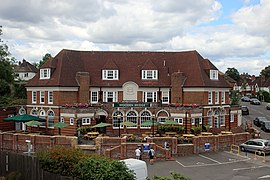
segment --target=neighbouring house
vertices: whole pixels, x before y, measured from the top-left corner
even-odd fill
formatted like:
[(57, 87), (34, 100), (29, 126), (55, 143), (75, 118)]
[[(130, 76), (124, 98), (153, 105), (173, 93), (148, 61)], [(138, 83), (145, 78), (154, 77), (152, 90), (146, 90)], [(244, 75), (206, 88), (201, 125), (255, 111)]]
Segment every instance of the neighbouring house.
[(37, 74), (38, 70), (36, 67), (24, 59), (23, 58), (22, 62), (19, 62), (18, 65), (15, 65), (14, 70), (15, 77), (15, 81), (26, 81), (26, 82), (31, 79)]
[[(241, 110), (237, 107), (230, 107), (229, 91), (233, 88), (226, 80), (223, 74), (212, 64), (210, 60), (203, 58), (197, 51), (175, 52), (105, 51), (86, 51), (62, 50), (56, 56), (45, 63), (40, 69), (37, 75), (27, 83), (27, 113), (48, 119), (40, 128), (51, 134), (57, 134), (59, 130), (52, 125), (57, 122), (64, 122), (69, 124), (69, 126), (61, 130), (61, 134), (70, 135), (76, 135), (78, 127), (86, 127), (94, 125), (101, 122), (111, 123), (113, 126), (97, 129), (104, 133), (117, 136), (120, 133), (128, 133), (139, 134), (153, 130), (150, 125), (143, 125), (143, 122), (153, 119), (163, 124), (167, 119), (176, 121), (181, 126), (188, 132), (195, 126), (206, 126), (214, 130), (230, 130), (241, 124)], [(129, 121), (136, 124), (132, 126), (126, 126), (121, 123), (125, 121)]]

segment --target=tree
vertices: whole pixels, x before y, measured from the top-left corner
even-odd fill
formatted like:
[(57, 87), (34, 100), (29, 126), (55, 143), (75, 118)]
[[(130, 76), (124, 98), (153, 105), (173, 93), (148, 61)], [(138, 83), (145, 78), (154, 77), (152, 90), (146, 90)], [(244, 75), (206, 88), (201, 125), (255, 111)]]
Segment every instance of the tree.
[(39, 68), (44, 64), (50, 59), (52, 58), (51, 54), (47, 53), (43, 56), (42, 60), (39, 61), (39, 63), (34, 63), (33, 65), (37, 67), (38, 68)]
[(265, 70), (264, 68), (260, 73), (262, 75), (266, 77), (266, 78), (269, 77), (270, 77), (270, 65), (266, 67), (265, 66)]
[(229, 103), (233, 106), (239, 106), (240, 104), (241, 95), (240, 94), (238, 90), (232, 90), (230, 91), (230, 95), (231, 103)]
[(230, 77), (236, 81), (239, 81), (240, 79), (240, 75), (238, 71), (238, 70), (233, 67), (234, 68), (227, 68), (227, 72), (226, 70), (225, 74)]

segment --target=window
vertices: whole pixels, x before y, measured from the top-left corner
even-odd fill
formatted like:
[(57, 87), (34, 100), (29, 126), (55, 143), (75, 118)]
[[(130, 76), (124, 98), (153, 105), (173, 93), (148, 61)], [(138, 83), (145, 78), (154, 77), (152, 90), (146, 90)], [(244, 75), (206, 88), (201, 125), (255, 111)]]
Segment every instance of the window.
[(162, 103), (164, 104), (168, 104), (169, 102), (169, 92), (167, 91), (163, 92), (162, 93)]
[[(114, 112), (112, 117), (114, 118), (112, 118), (113, 128), (119, 128), (120, 125), (120, 128), (123, 128), (123, 125), (119, 124), (123, 122), (123, 113), (119, 111), (115, 111), (117, 112)], [(118, 119), (118, 115), (120, 115), (120, 119)]]
[(183, 125), (183, 118), (174, 118), (174, 121), (178, 122), (178, 124)]
[(49, 128), (53, 128), (54, 126), (54, 112), (51, 110), (49, 110), (48, 113), (48, 126)]
[(216, 91), (215, 94), (215, 104), (218, 104), (219, 102), (219, 92)]
[[(136, 124), (138, 124), (138, 116), (136, 112), (134, 111), (129, 111), (127, 114), (126, 121), (132, 122)], [(136, 125), (134, 126), (127, 126), (127, 128), (135, 128), (138, 126)]]
[(72, 118), (74, 117), (70, 118), (70, 125), (74, 125), (74, 118)]
[[(144, 123), (143, 122), (151, 120), (151, 116), (150, 112), (146, 111), (143, 111), (140, 116), (140, 124)], [(141, 124), (141, 128), (151, 128), (151, 126), (142, 126)]]
[(48, 104), (53, 104), (53, 92), (52, 91), (48, 91)]
[(50, 69), (48, 68), (44, 69), (40, 69), (40, 79), (50, 79)]
[(157, 80), (158, 78), (158, 71), (156, 70), (142, 70), (142, 79), (145, 80)]
[(144, 97), (144, 102), (157, 102), (157, 92), (145, 92), (143, 93)]
[(64, 123), (64, 117), (60, 117), (60, 122)]
[(103, 101), (106, 102), (117, 102), (117, 93), (116, 92), (104, 91), (103, 94), (104, 92), (103, 97)]
[(24, 73), (24, 77), (27, 78), (28, 77), (28, 73)]
[(32, 91), (32, 102), (33, 104), (37, 103), (37, 92), (36, 91)]
[(102, 79), (105, 80), (118, 80), (119, 79), (118, 74), (118, 70), (102, 70)]
[(208, 104), (212, 104), (212, 92), (210, 90), (208, 93)]
[(223, 90), (221, 93), (221, 100), (222, 104), (225, 104), (225, 92)]
[(219, 112), (217, 109), (214, 113), (214, 127), (217, 128), (219, 127)]
[(224, 110), (222, 112), (221, 110), (220, 121), (220, 126), (225, 126), (225, 114), (226, 114)]
[(218, 80), (218, 70), (210, 70), (210, 79), (213, 80)]
[(195, 125), (195, 118), (191, 118), (191, 124), (194, 125)]
[[(40, 110), (39, 115), (40, 118), (46, 119), (46, 112), (44, 110)], [(46, 122), (40, 122), (43, 123), (39, 126), (41, 127), (45, 127), (46, 126)], [(33, 110), (32, 113), (34, 112)]]
[(158, 117), (157, 120), (159, 122), (162, 124), (165, 123), (168, 118), (169, 117)]
[(44, 91), (40, 91), (40, 104), (44, 104), (45, 102), (45, 92)]
[(234, 122), (234, 114), (230, 114), (230, 122)]
[(96, 91), (92, 91), (91, 94), (91, 103), (97, 103), (98, 101), (98, 92)]
[(210, 129), (211, 127), (212, 129), (212, 111), (208, 111), (207, 116), (207, 123)]
[[(91, 121), (90, 122), (90, 118), (82, 118), (82, 125), (90, 125)], [(73, 118), (73, 122), (74, 124), (74, 120)]]

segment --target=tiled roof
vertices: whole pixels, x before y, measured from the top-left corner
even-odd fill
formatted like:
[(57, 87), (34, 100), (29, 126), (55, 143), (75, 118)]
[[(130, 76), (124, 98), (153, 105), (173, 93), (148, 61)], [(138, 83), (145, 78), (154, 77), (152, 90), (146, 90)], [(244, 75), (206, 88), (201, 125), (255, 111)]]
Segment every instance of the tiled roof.
[(38, 71), (38, 70), (35, 66), (28, 62), (24, 59), (23, 60), (21, 64), (20, 62), (18, 66), (17, 64), (14, 68), (14, 72), (18, 73), (21, 72), (33, 72), (37, 73)]
[[(141, 87), (170, 87), (171, 83), (170, 75), (174, 72), (178, 72), (181, 71), (187, 77), (183, 87), (224, 87), (228, 88), (229, 86), (225, 80), (223, 75), (219, 75), (219, 80), (210, 80), (209, 75), (209, 69), (218, 70), (208, 59), (204, 59), (197, 51), (175, 52), (151, 52), (131, 51), (133, 52), (125, 51), (86, 51), (62, 50), (56, 56), (45, 63), (41, 68), (45, 68), (48, 67), (52, 69), (50, 80), (40, 80), (38, 75), (28, 82), (27, 86), (70, 86), (77, 87), (78, 85), (75, 77), (77, 72), (89, 72), (90, 78), (90, 86), (98, 87), (111, 86), (117, 87), (121, 86), (128, 81), (132, 81), (136, 83)], [(119, 80), (102, 80), (102, 68), (114, 68), (119, 70)], [(158, 80), (142, 80), (140, 71), (144, 69), (147, 70), (158, 70)]]

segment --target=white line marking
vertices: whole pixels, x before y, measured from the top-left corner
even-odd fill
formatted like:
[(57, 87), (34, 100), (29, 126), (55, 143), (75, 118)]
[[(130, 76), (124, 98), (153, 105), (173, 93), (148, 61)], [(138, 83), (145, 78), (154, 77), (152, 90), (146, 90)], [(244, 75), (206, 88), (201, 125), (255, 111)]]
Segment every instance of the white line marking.
[(270, 175), (264, 175), (266, 176), (262, 176), (257, 179), (263, 179), (270, 178)]
[(176, 160), (176, 163), (180, 164), (181, 166), (186, 167), (186, 166), (181, 163), (180, 162)]
[(211, 158), (204, 156), (200, 154), (199, 155), (199, 156), (204, 158), (210, 160), (219, 164), (223, 164), (222, 163)]
[(248, 170), (255, 169), (264, 167), (266, 166), (257, 166), (259, 167), (252, 166), (254, 167), (242, 168), (237, 168), (232, 170), (235, 171)]

